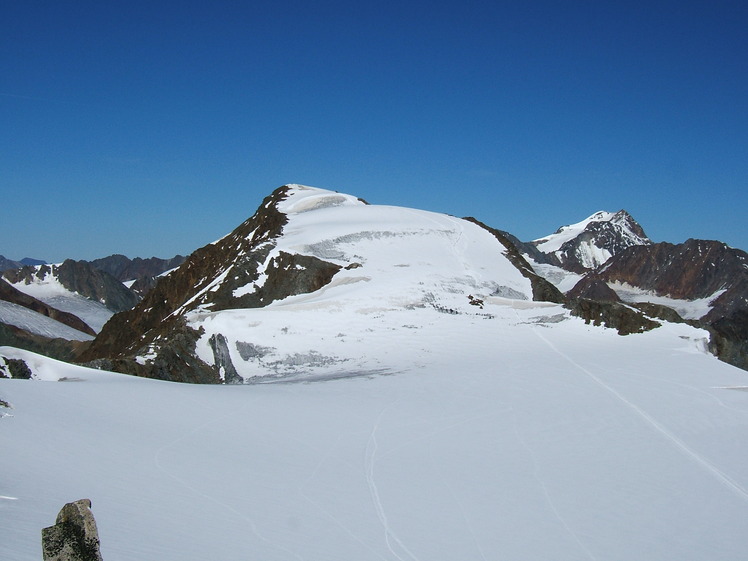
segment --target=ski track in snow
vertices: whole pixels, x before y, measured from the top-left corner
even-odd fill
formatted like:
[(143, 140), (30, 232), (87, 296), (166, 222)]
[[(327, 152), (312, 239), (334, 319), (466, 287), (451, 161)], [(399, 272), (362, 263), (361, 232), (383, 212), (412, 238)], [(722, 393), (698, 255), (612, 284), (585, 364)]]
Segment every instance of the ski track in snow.
[(533, 477), (543, 492), (544, 497), (554, 516), (560, 523), (567, 533), (591, 561), (597, 561), (597, 559), (587, 547), (562, 515), (555, 503), (544, 481), (541, 479), (539, 465), (532, 449), (521, 435), (514, 415), (512, 415), (514, 433), (518, 441), (527, 452), (530, 458), (533, 468)]
[[(730, 411), (735, 412), (743, 416), (748, 415), (748, 411), (725, 404), (719, 397), (708, 392), (698, 387), (688, 384), (671, 380), (658, 380), (658, 382), (686, 389), (703, 395), (715, 402), (721, 407)], [(645, 376), (634, 373), (628, 373), (627, 375), (631, 378), (638, 378), (650, 382), (651, 380)], [(715, 387), (711, 389), (726, 389), (722, 387)]]
[(331, 456), (336, 447), (341, 442), (342, 433), (338, 435), (337, 440), (323, 456), (304, 482), (298, 488), (299, 494), (308, 502), (316, 508), (338, 526), (355, 541), (363, 546), (383, 561), (388, 561), (368, 544), (367, 544), (357, 535), (350, 530), (339, 518), (335, 516), (317, 502), (310, 498), (304, 490), (308, 483), (312, 481), (324, 464)]
[(560, 350), (536, 329), (531, 329), (548, 347), (575, 367), (598, 385), (615, 397), (670, 442), (686, 456), (706, 470), (719, 482), (743, 501), (748, 503), (748, 491), (704, 457), (692, 449), (651, 416), (616, 390), (604, 382), (593, 373), (576, 362)]
[[(443, 484), (447, 489), (460, 510), (460, 513), (467, 527), (473, 542), (483, 561), (488, 561), (480, 542), (476, 534), (472, 523), (462, 502), (454, 491), (452, 486), (442, 472), (438, 471), (441, 480)], [(430, 439), (429, 448), (432, 448), (433, 441)], [(431, 461), (432, 465), (436, 465), (432, 457)]]
[(388, 408), (394, 405), (397, 400), (381, 411), (374, 424), (370, 435), (366, 450), (365, 469), (366, 479), (377, 515), (383, 527), (385, 535), (385, 542), (392, 555), (400, 561), (407, 561), (397, 553), (393, 547), (391, 539), (398, 545), (407, 556), (414, 561), (420, 561), (402, 542), (398, 537), (389, 524), (379, 493), (374, 474), (375, 459), (378, 447), (376, 436), (381, 420)]
[(211, 425), (222, 422), (233, 415), (231, 411), (221, 416), (203, 423), (187, 431), (175, 439), (165, 444), (154, 453), (154, 463), (157, 469), (183, 486), (197, 496), (206, 499), (236, 515), (240, 519), (248, 523), (254, 535), (265, 543), (279, 550), (291, 555), (300, 561), (306, 561), (303, 557), (280, 544), (269, 539), (261, 534), (252, 518), (228, 504), (221, 501), (216, 498), (201, 491), (185, 480), (175, 475), (164, 467), (161, 462), (161, 455), (167, 449), (181, 442), (185, 441), (190, 437)]

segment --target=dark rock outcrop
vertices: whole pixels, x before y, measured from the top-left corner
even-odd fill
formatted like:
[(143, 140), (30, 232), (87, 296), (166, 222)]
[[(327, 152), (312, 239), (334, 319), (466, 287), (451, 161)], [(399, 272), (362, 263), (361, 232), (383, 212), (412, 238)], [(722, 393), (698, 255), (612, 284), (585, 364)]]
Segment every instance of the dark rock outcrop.
[(576, 299), (583, 298), (581, 299), (594, 300), (604, 302), (621, 302), (617, 293), (598, 277), (593, 274), (589, 274), (581, 279), (567, 294), (568, 297)]
[(620, 335), (626, 335), (645, 332), (660, 326), (661, 324), (649, 318), (643, 313), (624, 304), (613, 302), (602, 302), (580, 298), (572, 301), (567, 305), (572, 314), (585, 320), (585, 322), (616, 329)]
[(706, 326), (710, 333), (710, 350), (723, 361), (748, 371), (748, 306), (727, 315), (709, 322)]
[(209, 342), (214, 355), (214, 362), (219, 371), (219, 375), (222, 374), (221, 378), (228, 384), (233, 384), (242, 383), (243, 379), (238, 374), (230, 356), (226, 337), (219, 333), (211, 336)]
[(32, 373), (26, 362), (21, 359), (16, 359), (10, 358), (0, 355), (0, 378), (29, 379), (32, 377)]
[(55, 525), (42, 529), (42, 548), (44, 561), (102, 561), (100, 550), (100, 541), (97, 526), (91, 510), (91, 501), (87, 499), (82, 499), (65, 505), (58, 514)]

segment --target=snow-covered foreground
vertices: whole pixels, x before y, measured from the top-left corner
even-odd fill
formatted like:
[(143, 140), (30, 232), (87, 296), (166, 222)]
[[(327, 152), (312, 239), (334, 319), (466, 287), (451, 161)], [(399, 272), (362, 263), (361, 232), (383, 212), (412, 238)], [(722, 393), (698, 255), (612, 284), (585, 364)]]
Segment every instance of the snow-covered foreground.
[[(704, 333), (682, 325), (667, 326), (645, 334), (620, 337), (613, 331), (590, 327), (575, 319), (560, 320), (560, 309), (517, 309), (514, 324), (434, 313), (435, 321), (464, 322), (430, 341), (431, 352), (411, 360), (401, 372), (312, 382), (221, 386), (179, 385), (81, 369), (5, 348), (2, 354), (25, 357), (38, 375), (50, 381), (0, 380), (0, 397), (13, 405), (0, 420), (0, 558), (6, 561), (41, 559), (40, 529), (51, 524), (63, 503), (84, 497), (92, 499), (106, 561), (182, 561), (215, 559), (452, 561), (457, 560), (744, 560), (748, 544), (745, 521), (748, 516), (748, 398), (746, 374), (698, 350)], [(393, 350), (404, 357), (411, 340), (401, 340)]]

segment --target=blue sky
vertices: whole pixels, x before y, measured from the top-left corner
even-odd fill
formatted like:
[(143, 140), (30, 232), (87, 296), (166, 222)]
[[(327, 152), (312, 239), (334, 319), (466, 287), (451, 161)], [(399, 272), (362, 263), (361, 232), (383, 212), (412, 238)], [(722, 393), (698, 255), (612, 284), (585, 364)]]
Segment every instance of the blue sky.
[(115, 253), (144, 257), (187, 253), (226, 234), (254, 212), (264, 196), (283, 183), (296, 182), (351, 193), (374, 203), (410, 206), (479, 219), (528, 241), (601, 210), (628, 209), (655, 241), (681, 242), (690, 237), (717, 239), (748, 250), (748, 5), (744, 2), (344, 2), (87, 2), (28, 1), (4, 4), (0, 21), (0, 186), (3, 232), (0, 254), (10, 258), (91, 259)]

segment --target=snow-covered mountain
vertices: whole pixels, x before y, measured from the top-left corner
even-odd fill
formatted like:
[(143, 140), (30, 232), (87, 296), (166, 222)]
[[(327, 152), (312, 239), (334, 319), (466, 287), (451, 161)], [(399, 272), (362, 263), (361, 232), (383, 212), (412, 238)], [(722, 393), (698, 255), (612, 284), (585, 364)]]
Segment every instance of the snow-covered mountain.
[(562, 227), (553, 234), (528, 243), (550, 258), (550, 263), (572, 271), (579, 272), (596, 268), (607, 261), (610, 257), (631, 246), (652, 244), (642, 228), (624, 209), (614, 213), (600, 211), (580, 222)]
[[(417, 350), (422, 331), (444, 321), (443, 316), (460, 316), (486, 322), (517, 305), (532, 308), (534, 294), (543, 292), (538, 286), (547, 284), (526, 266), (519, 267), (506, 255), (509, 250), (491, 231), (473, 222), (419, 210), (366, 204), (353, 196), (293, 184), (279, 189), (264, 201), (257, 213), (226, 237), (193, 253), (185, 263), (158, 284), (134, 310), (113, 317), (81, 360), (115, 359), (106, 366), (153, 377), (183, 381), (240, 382), (275, 376), (330, 374), (331, 366), (342, 372), (394, 371), (403, 368), (403, 357), (390, 347), (392, 336), (416, 346), (406, 351), (414, 356), (429, 350)], [(310, 344), (308, 329), (315, 332), (314, 344)]]

